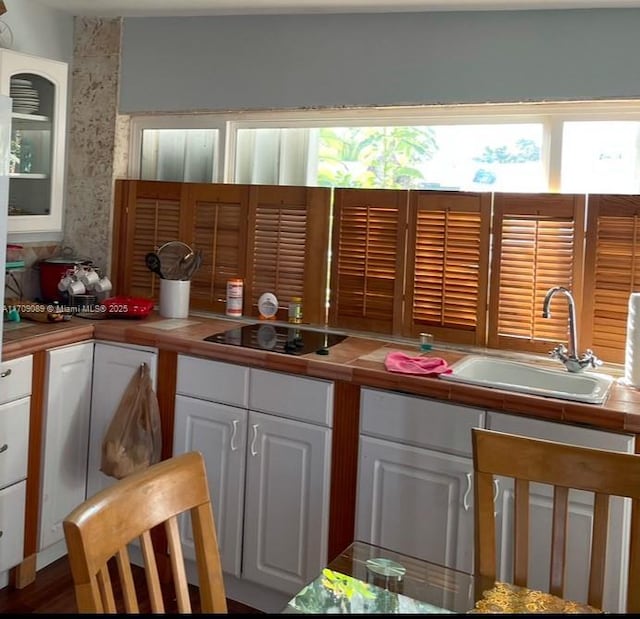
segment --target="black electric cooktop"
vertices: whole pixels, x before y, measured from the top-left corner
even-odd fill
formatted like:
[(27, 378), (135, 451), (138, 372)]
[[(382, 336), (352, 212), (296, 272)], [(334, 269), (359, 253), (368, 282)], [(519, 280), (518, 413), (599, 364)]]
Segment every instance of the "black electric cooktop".
[(319, 354), (327, 354), (330, 347), (343, 341), (347, 336), (338, 334), (301, 328), (293, 326), (282, 326), (265, 323), (242, 326), (205, 337), (204, 340), (219, 343), (286, 354), (299, 355), (315, 352)]

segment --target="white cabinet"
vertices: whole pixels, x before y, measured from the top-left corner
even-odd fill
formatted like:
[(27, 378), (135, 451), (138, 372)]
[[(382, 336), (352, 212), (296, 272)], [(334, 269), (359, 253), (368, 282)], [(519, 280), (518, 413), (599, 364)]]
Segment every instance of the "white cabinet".
[(142, 363), (146, 363), (149, 367), (154, 387), (156, 379), (157, 350), (152, 348), (96, 342), (94, 354), (88, 463), (87, 468), (87, 498), (114, 483), (115, 479), (100, 472), (102, 439), (126, 388), (134, 375), (139, 370)]
[[(584, 446), (623, 452), (634, 452), (634, 436), (503, 414), (490, 411), (487, 415), (487, 429)], [(565, 597), (586, 602), (589, 559), (589, 547), (583, 541), (589, 538), (593, 520), (591, 510), (593, 503), (593, 494), (573, 490), (569, 494), (569, 537), (567, 559)], [(626, 606), (626, 595), (627, 551), (629, 543), (630, 501), (617, 498), (612, 501), (611, 507), (608, 543), (604, 609), (611, 612), (618, 612)], [(552, 501), (552, 490), (548, 485), (532, 484), (531, 490), (530, 539), (545, 541), (530, 544), (529, 567), (529, 584), (534, 588), (547, 590), (549, 577)], [(500, 578), (509, 580), (513, 562), (513, 485), (510, 480), (499, 478), (497, 482), (496, 513), (498, 524), (498, 571)]]
[[(223, 570), (240, 578), (241, 572), (245, 469), (246, 453), (247, 410), (240, 408), (180, 395), (176, 395), (175, 408), (174, 439), (174, 454), (197, 450), (204, 455), (218, 538), (218, 542)], [(185, 556), (195, 560), (195, 549), (188, 522), (182, 521), (181, 526)]]
[(356, 538), (406, 554), (470, 572), (473, 564), (473, 508), (471, 442), (471, 428), (484, 426), (484, 411), (418, 397), (366, 388), (361, 390), (361, 428), (356, 515)]
[(299, 590), (326, 566), (328, 536), (331, 429), (271, 415), (251, 411), (249, 417), (250, 433), (247, 464), (243, 570), (243, 576), (255, 582), (292, 594)]
[(205, 456), (224, 571), (246, 581), (289, 594), (295, 593), (322, 569), (327, 558), (333, 382), (241, 367), (231, 364), (179, 355), (174, 440), (174, 454), (196, 449)]
[(38, 545), (38, 551), (55, 546), (42, 561), (45, 565), (66, 553), (62, 521), (68, 513), (85, 499), (90, 415), (93, 356), (94, 342), (84, 342), (47, 351), (47, 368), (44, 398), (43, 433), (43, 451), (41, 463), (40, 521)]
[(9, 166), (9, 232), (60, 232), (62, 228), (62, 207), (66, 129), (68, 64), (5, 49), (0, 49), (0, 94), (10, 96), (13, 101), (11, 120), (11, 144)]
[(7, 571), (21, 562), (24, 554), (24, 536), (26, 485), (28, 458), (30, 407), (30, 398), (32, 382), (32, 356), (28, 355), (14, 360), (0, 363), (0, 532), (0, 579), (2, 585), (6, 584)]

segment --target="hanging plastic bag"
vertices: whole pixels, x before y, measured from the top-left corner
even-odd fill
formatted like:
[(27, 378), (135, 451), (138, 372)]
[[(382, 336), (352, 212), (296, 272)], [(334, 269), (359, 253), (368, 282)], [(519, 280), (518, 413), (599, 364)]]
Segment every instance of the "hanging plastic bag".
[(149, 368), (144, 362), (139, 371), (135, 373), (126, 389), (103, 438), (102, 447), (101, 470), (104, 474), (121, 479), (133, 473), (144, 469), (160, 460), (161, 450), (161, 427), (158, 401), (152, 386)]

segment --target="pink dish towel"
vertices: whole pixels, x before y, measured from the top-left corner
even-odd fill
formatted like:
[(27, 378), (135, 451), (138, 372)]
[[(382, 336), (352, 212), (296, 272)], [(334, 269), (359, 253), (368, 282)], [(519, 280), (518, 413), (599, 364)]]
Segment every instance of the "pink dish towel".
[(387, 354), (384, 362), (385, 367), (388, 371), (408, 374), (429, 375), (450, 374), (452, 371), (444, 359), (436, 357), (410, 356), (401, 352), (392, 352)]

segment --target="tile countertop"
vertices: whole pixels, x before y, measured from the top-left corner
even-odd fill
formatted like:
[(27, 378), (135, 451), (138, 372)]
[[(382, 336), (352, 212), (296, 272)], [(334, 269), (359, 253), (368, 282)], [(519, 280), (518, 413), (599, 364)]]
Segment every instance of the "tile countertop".
[[(92, 339), (155, 347), (166, 350), (257, 367), (403, 392), (493, 410), (617, 431), (640, 433), (640, 391), (615, 382), (605, 402), (600, 406), (481, 387), (434, 378), (387, 372), (383, 364), (387, 352), (399, 350), (411, 354), (419, 354), (416, 346), (360, 336), (349, 336), (342, 342), (330, 348), (327, 357), (313, 353), (297, 356), (207, 342), (203, 338), (217, 332), (257, 321), (249, 319), (245, 322), (216, 317), (193, 315), (186, 319), (166, 319), (153, 314), (144, 319), (113, 319), (95, 320), (73, 317), (68, 321), (48, 324), (24, 322), (4, 329), (2, 359), (4, 361), (46, 349)], [(458, 350), (439, 349), (435, 346), (430, 355), (442, 358), (451, 364), (469, 354)]]

